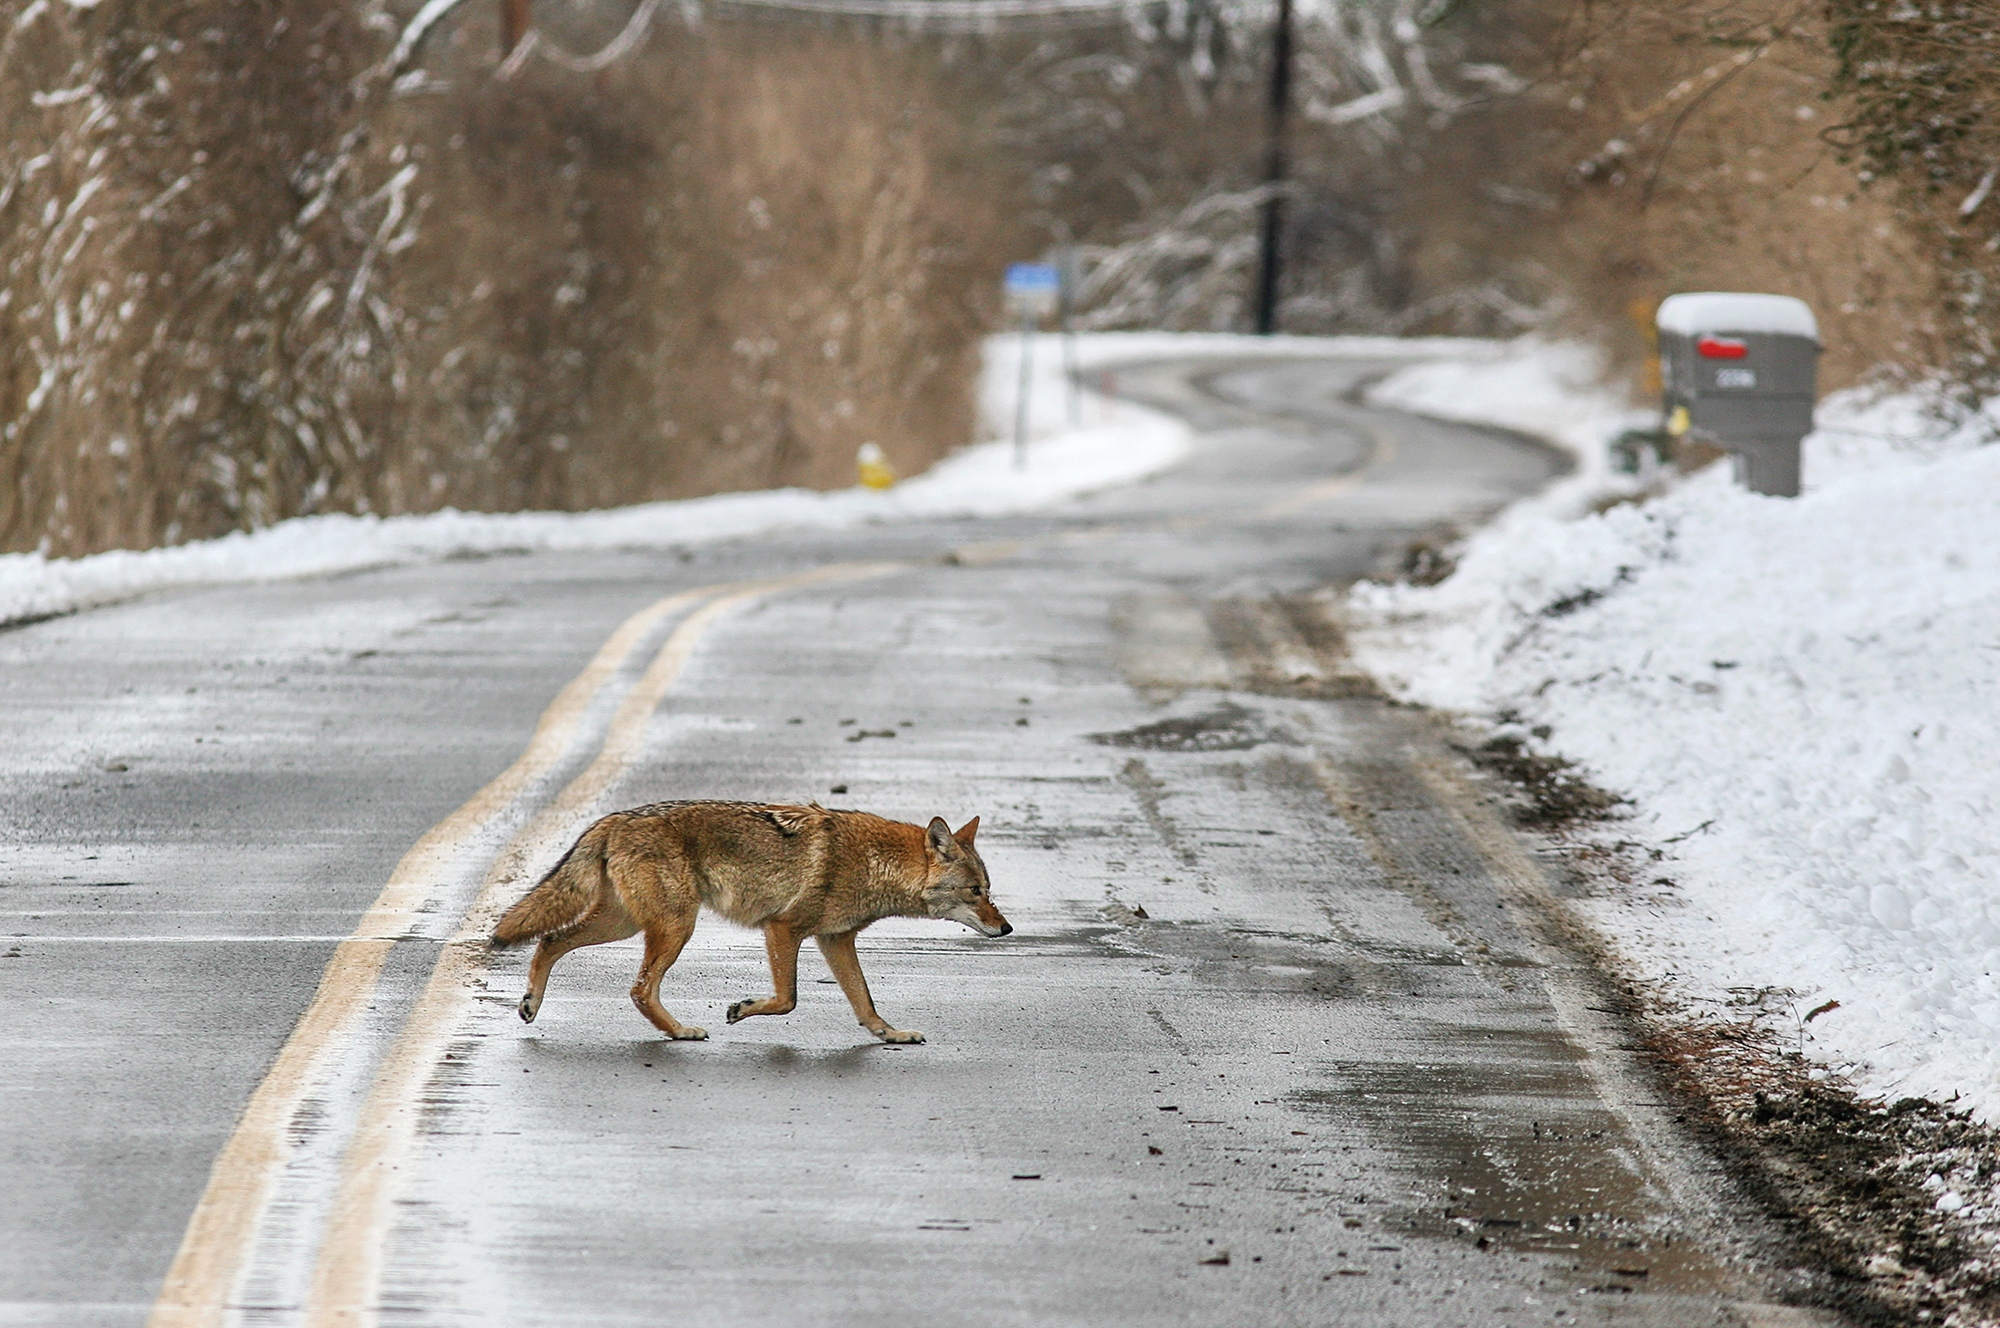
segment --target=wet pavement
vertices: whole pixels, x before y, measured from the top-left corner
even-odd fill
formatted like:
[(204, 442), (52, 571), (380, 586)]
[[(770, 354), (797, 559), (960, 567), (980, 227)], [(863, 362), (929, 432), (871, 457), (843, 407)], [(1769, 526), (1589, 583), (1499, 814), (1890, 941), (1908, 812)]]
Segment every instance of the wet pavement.
[[(183, 593), (0, 634), (10, 816), (0, 855), (9, 1173), (17, 1200), (0, 1222), (0, 1323), (725, 1324), (1783, 1324), (1815, 1322), (1767, 1302), (1766, 1238), (1713, 1167), (1681, 1142), (1548, 916), (1547, 881), (1430, 718), (1383, 703), (1345, 671), (1325, 589), (1368, 572), (1415, 532), (1476, 520), (1556, 474), (1557, 460), (1526, 440), (1355, 408), (1345, 394), (1379, 364), (1286, 360), (1121, 369), (1116, 390), (1186, 412), (1203, 429), (1196, 453), (1169, 475), (1030, 518), (909, 524), (655, 554), (482, 559), (289, 585)], [(887, 1047), (862, 1032), (816, 956), (804, 961), (797, 1012), (727, 1027), (724, 1008), (767, 987), (760, 938), (706, 917), (660, 993), (709, 1042), (664, 1042), (630, 1006), (637, 942), (580, 950), (558, 966), (536, 1024), (515, 1018), (526, 959), (465, 943), (602, 809), (684, 796), (827, 802), (911, 820), (982, 818), (978, 842), (1015, 935), (990, 941), (944, 923), (885, 922), (863, 934), (859, 956), (884, 1015), (929, 1042)], [(633, 612), (678, 590), (737, 587), (660, 608), (578, 698), (546, 760), (494, 793), (552, 700)], [(845, 566), (814, 583), (742, 589), (744, 581)]]

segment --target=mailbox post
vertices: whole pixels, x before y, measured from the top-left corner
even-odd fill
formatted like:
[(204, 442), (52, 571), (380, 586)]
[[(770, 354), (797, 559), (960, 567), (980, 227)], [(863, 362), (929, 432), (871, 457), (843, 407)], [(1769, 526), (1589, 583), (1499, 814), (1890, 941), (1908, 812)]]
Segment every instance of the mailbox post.
[(1770, 294), (1704, 292), (1676, 294), (1663, 301), (1656, 314), (1667, 432), (1677, 438), (1686, 435), (1714, 444), (1733, 454), (1739, 479), (1755, 492), (1794, 497), (1800, 493), (1800, 443), (1811, 430), (1820, 344), (1815, 317), (1803, 300)]

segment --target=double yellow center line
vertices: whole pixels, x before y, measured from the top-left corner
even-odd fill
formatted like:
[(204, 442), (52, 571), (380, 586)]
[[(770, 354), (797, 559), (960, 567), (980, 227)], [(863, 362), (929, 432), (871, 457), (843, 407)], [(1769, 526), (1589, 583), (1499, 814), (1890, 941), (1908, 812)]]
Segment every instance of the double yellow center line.
[(793, 589), (887, 574), (900, 563), (838, 564), (784, 577), (704, 587), (664, 597), (627, 619), (544, 711), (524, 752), (513, 764), (417, 841), (398, 863), (383, 890), (330, 960), (313, 999), (249, 1102), (215, 1163), (148, 1321), (149, 1328), (211, 1328), (226, 1322), (288, 1156), (287, 1134), (301, 1107), (361, 1028), (395, 939), (408, 934), (435, 883), (486, 833), (520, 814), (539, 783), (568, 758), (584, 733), (589, 712), (649, 637), (667, 620), (700, 604), (672, 632), (612, 716), (595, 760), (517, 833), (492, 864), (477, 898), (438, 960), (417, 1005), (377, 1070), (372, 1088), (344, 1155), (331, 1211), (326, 1214), (304, 1317), (310, 1325), (372, 1325), (398, 1164), (414, 1140), (420, 1092), (473, 999), (470, 980), (485, 964), (484, 933), (523, 861), (583, 814), (642, 753), (647, 723), (709, 627), (749, 602)]

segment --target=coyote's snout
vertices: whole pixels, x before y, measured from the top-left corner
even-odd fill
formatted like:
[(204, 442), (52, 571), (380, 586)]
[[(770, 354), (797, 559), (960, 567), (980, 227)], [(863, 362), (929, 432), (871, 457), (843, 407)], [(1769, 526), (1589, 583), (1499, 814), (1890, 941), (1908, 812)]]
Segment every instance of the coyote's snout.
[(774, 994), (732, 1004), (727, 1020), (788, 1013), (796, 1007), (797, 954), (807, 936), (815, 940), (863, 1026), (885, 1042), (922, 1042), (922, 1033), (894, 1029), (876, 1012), (854, 949), (859, 930), (885, 917), (908, 916), (958, 921), (991, 938), (1013, 931), (991, 901), (987, 872), (974, 844), (978, 817), (953, 833), (941, 817), (923, 828), (856, 811), (715, 801), (663, 802), (608, 815), (590, 826), (542, 881), (499, 920), (491, 938), (497, 947), (539, 938), (519, 1012), (525, 1022), (535, 1019), (554, 962), (573, 949), (645, 933), (644, 960), (630, 996), (643, 1015), (674, 1039), (706, 1039), (706, 1030), (677, 1022), (658, 1001), (659, 983), (690, 937), (702, 904), (739, 924), (764, 930)]

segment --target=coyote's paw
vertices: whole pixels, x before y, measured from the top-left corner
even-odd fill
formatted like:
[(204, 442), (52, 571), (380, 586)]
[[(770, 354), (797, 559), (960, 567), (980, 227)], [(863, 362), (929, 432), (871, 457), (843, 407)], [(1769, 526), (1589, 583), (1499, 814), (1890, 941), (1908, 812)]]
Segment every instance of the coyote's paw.
[(748, 1016), (747, 1012), (749, 1007), (757, 1003), (754, 998), (746, 998), (730, 1005), (727, 1010), (726, 1015), (727, 1022), (733, 1025)]
[(523, 1022), (532, 1023), (538, 1013), (539, 1003), (532, 992), (523, 995), (518, 1007), (519, 1016)]
[(670, 1037), (674, 1040), (684, 1040), (693, 1041), (706, 1040), (709, 1035), (705, 1029), (693, 1026), (684, 1026), (671, 1033)]
[(911, 1030), (899, 1030), (891, 1028), (885, 1028), (876, 1034), (883, 1042), (893, 1044), (917, 1044), (925, 1042), (925, 1037), (922, 1032)]

